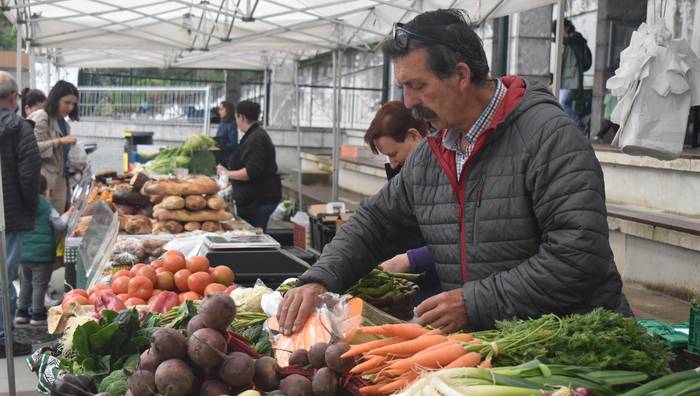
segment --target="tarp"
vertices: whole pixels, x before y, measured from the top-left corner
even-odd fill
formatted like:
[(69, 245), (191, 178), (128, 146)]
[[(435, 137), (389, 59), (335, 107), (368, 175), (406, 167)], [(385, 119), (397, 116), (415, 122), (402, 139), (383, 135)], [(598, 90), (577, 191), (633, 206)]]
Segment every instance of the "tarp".
[(165, 67), (262, 69), (277, 60), (308, 57), (336, 48), (358, 48), (370, 50), (387, 37), (394, 23), (407, 21), (425, 10), (453, 7), (466, 10), (471, 20), (476, 22), (554, 3), (556, 0), (456, 0), (450, 1), (428, 0), (209, 0), (16, 0), (5, 5), (5, 14), (12, 22), (23, 21), (19, 30), (30, 48), (44, 48), (55, 64), (66, 67)]

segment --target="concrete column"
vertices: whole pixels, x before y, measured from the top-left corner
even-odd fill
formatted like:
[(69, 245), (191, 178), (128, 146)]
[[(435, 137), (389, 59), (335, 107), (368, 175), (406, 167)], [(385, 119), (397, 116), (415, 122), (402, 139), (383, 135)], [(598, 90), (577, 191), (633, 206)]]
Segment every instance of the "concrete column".
[(229, 101), (235, 105), (241, 98), (241, 72), (236, 70), (225, 70), (225, 97), (227, 101)]
[(508, 73), (518, 75), (547, 84), (549, 83), (550, 54), (552, 42), (551, 40), (552, 6), (546, 6), (515, 14), (510, 19), (510, 29)]

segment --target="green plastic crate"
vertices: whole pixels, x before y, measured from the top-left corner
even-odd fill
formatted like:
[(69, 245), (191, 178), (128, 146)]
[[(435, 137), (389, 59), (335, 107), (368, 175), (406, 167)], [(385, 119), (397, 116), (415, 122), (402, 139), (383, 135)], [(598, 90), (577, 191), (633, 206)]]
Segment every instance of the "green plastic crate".
[(692, 304), (690, 309), (689, 332), (688, 347), (688, 351), (694, 354), (700, 355), (700, 305)]
[(641, 319), (636, 322), (646, 329), (647, 333), (662, 338), (668, 346), (674, 349), (685, 349), (688, 344), (689, 336), (686, 334), (676, 330), (679, 329), (688, 328), (687, 324), (671, 324), (660, 320), (652, 319)]

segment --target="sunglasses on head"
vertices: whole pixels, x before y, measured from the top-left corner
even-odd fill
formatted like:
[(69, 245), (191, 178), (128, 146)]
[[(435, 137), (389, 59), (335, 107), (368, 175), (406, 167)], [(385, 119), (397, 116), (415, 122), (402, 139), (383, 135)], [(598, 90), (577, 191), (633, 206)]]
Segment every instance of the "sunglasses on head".
[(443, 45), (458, 53), (461, 53), (456, 47), (444, 41), (416, 33), (412, 32), (404, 27), (404, 23), (395, 23), (393, 29), (393, 39), (396, 46), (401, 49), (409, 49), (409, 40), (412, 39), (427, 44)]

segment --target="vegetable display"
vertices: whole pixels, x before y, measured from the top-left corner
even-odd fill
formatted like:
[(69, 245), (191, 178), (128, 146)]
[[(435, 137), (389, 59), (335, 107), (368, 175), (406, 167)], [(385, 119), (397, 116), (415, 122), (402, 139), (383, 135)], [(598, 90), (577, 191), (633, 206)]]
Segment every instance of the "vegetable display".
[(211, 175), (215, 174), (215, 168), (216, 164), (214, 159), (212, 166), (212, 158), (200, 158), (202, 155), (198, 153), (215, 146), (215, 142), (207, 136), (202, 134), (194, 134), (189, 136), (183, 144), (178, 147), (162, 149), (156, 158), (150, 161), (144, 165), (144, 170), (158, 174), (174, 174), (176, 169), (181, 168), (187, 169), (192, 173)]
[(416, 287), (413, 282), (420, 278), (421, 274), (399, 273), (386, 272), (375, 267), (369, 274), (362, 278), (354, 285), (345, 292), (345, 293), (368, 300), (374, 300), (385, 299), (402, 295), (414, 291)]

